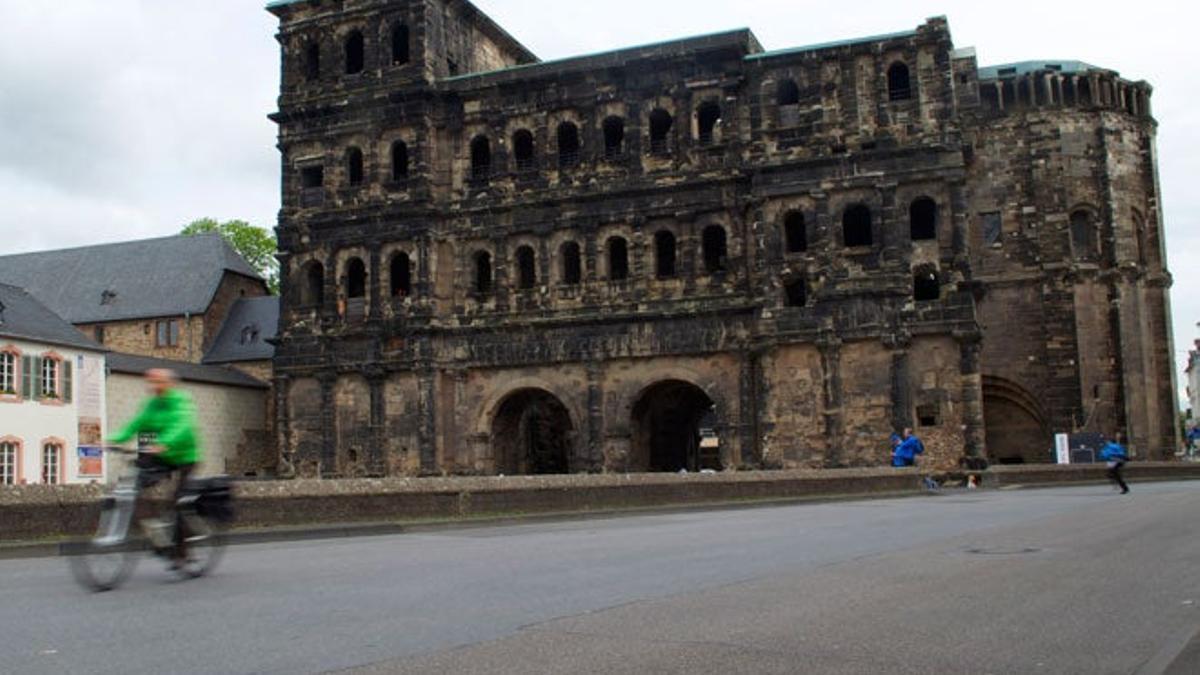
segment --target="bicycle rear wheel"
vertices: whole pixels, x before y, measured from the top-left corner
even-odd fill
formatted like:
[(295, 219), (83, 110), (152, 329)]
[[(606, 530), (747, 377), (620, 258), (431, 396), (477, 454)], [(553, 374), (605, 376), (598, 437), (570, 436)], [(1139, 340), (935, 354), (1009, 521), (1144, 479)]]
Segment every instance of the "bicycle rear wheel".
[(188, 552), (187, 559), (180, 564), (176, 570), (182, 577), (195, 578), (211, 573), (223, 556), (226, 540), (226, 534), (223, 526), (212, 519), (196, 514), (187, 514), (183, 519), (185, 526), (185, 538)]

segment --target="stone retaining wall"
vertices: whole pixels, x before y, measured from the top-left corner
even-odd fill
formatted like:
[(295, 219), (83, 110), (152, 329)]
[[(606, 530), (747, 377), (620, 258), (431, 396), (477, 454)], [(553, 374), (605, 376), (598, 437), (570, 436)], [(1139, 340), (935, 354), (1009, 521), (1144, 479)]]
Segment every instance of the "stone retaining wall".
[[(256, 528), (350, 523), (464, 519), (475, 517), (598, 512), (626, 509), (713, 504), (728, 502), (910, 494), (921, 492), (919, 470), (882, 468), (809, 471), (735, 472), (715, 474), (655, 474), (401, 479), (315, 480), (244, 482), (237, 484), (239, 526)], [(99, 486), (58, 486), (30, 485), (0, 488), (0, 543), (90, 533), (103, 489)], [(981, 473), (984, 487), (1104, 481), (1104, 466), (1061, 466), (996, 467)], [(1200, 479), (1200, 464), (1134, 463), (1125, 471), (1132, 482), (1155, 479)]]

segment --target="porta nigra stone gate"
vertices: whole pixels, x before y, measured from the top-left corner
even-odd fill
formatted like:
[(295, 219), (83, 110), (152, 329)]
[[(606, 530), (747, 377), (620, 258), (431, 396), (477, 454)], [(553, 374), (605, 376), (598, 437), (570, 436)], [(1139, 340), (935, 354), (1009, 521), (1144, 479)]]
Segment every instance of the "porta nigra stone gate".
[(890, 432), (911, 425), (927, 443), (926, 465), (951, 465), (975, 455), (997, 462), (1049, 462), (1054, 431), (1124, 432), (1138, 457), (1165, 458), (1176, 446), (1172, 352), (1150, 86), (1087, 63), (1064, 61), (979, 67), (970, 49), (954, 49), (945, 18), (891, 35), (769, 52), (743, 30), (543, 63), (470, 3), (459, 0), (282, 0), (269, 7), (279, 18), (283, 79), (277, 121), (283, 173), (279, 237), (284, 279), (275, 386), (281, 457), (302, 476), (607, 472), (878, 465), (888, 461)]

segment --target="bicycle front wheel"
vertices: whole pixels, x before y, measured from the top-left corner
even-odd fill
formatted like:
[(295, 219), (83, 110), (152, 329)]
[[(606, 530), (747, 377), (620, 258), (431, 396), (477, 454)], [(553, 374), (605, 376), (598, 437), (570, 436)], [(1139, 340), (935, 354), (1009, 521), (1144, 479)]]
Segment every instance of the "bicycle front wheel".
[(116, 507), (110, 503), (101, 507), (98, 518), (97, 535), (91, 539), (72, 543), (64, 547), (73, 576), (83, 587), (97, 592), (110, 590), (117, 587), (127, 579), (134, 569), (141, 546), (140, 542), (131, 542), (123, 531), (115, 536), (109, 522), (118, 515)]

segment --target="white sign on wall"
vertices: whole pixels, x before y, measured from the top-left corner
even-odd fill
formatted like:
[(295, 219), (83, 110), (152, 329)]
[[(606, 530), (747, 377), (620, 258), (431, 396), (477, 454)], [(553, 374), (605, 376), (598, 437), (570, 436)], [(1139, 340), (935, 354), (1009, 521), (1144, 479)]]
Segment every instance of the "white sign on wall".
[(1058, 464), (1070, 464), (1070, 456), (1069, 435), (1061, 433), (1055, 435), (1055, 445), (1057, 461)]

